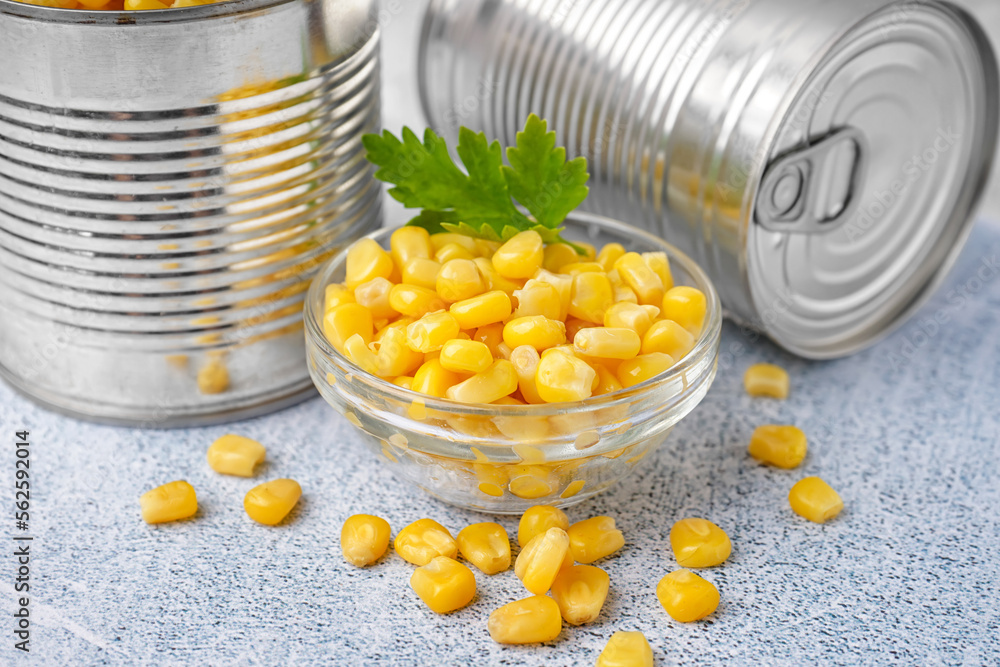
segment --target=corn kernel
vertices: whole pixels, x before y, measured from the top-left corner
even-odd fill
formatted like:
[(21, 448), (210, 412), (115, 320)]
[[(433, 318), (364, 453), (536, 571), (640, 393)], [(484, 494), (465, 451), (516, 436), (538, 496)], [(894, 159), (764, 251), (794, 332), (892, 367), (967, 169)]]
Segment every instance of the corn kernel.
[(433, 251), (436, 252), (447, 245), (456, 244), (462, 247), (471, 253), (477, 253), (476, 239), (466, 235), (452, 232), (431, 234), (430, 239)]
[(485, 371), (477, 374), (449, 388), (446, 393), (449, 399), (468, 404), (488, 404), (514, 393), (518, 388), (516, 372), (511, 362), (502, 359), (496, 361)]
[(560, 298), (560, 315), (558, 319), (565, 321), (568, 316), (570, 301), (571, 301), (573, 280), (572, 276), (559, 274), (541, 269), (531, 279), (541, 283), (549, 284), (556, 288)]
[(669, 289), (663, 298), (661, 310), (661, 317), (675, 321), (695, 336), (699, 335), (703, 324), (707, 308), (705, 295), (699, 290), (693, 287), (680, 286)]
[(415, 374), (411, 389), (416, 392), (444, 399), (449, 388), (463, 381), (464, 376), (445, 369), (440, 363), (439, 359), (431, 359), (423, 363)]
[(615, 527), (615, 520), (607, 516), (599, 516), (574, 523), (567, 532), (570, 539), (570, 545), (575, 561), (582, 563), (589, 564), (607, 556), (619, 550), (625, 543), (623, 533)]
[(720, 598), (717, 588), (710, 582), (688, 570), (681, 569), (670, 573), (661, 579), (656, 588), (656, 595), (662, 606), (673, 619), (680, 622), (691, 622), (702, 619), (715, 611), (719, 604)]
[(377, 374), (381, 377), (386, 378), (409, 375), (417, 370), (424, 361), (424, 355), (411, 349), (408, 344), (405, 328), (391, 326), (381, 330), (384, 332), (379, 342), (376, 360)]
[(541, 356), (536, 375), (536, 384), (540, 398), (549, 403), (578, 401), (589, 398), (592, 394), (597, 376), (596, 371), (584, 361), (561, 349), (548, 350)]
[(575, 350), (587, 356), (614, 359), (629, 359), (634, 357), (639, 353), (642, 341), (637, 333), (631, 329), (620, 328), (594, 327), (580, 330), (576, 335), (573, 341)]
[(512, 466), (509, 472), (509, 479), (508, 488), (513, 495), (523, 499), (533, 500), (551, 495), (556, 487), (555, 481), (551, 478), (549, 469), (543, 466), (534, 465)]
[(228, 370), (225, 364), (221, 360), (215, 359), (210, 361), (198, 370), (197, 382), (200, 393), (208, 395), (213, 394), (218, 394), (227, 391), (230, 385), (230, 379)]
[(647, 265), (661, 280), (664, 290), (668, 290), (674, 287), (674, 283), (668, 257), (665, 252), (659, 251), (657, 252), (646, 252), (641, 255)]
[(392, 380), (393, 384), (408, 390), (412, 390), (414, 379), (412, 376), (401, 376)]
[(368, 346), (360, 335), (354, 334), (344, 342), (344, 354), (356, 365), (365, 372), (373, 375), (378, 373), (378, 359), (376, 355)]
[(407, 344), (415, 351), (425, 353), (439, 351), (445, 343), (457, 337), (460, 332), (459, 324), (449, 312), (444, 311), (427, 315), (407, 326)]
[(416, 569), (411, 576), (410, 586), (430, 609), (436, 613), (445, 614), (466, 606), (474, 599), (476, 591), (475, 576), (468, 567), (448, 557), (440, 556), (434, 558), (428, 563)]
[(624, 388), (613, 372), (601, 364), (592, 365), (597, 374), (597, 386), (592, 391), (592, 396), (600, 396), (613, 393)]
[(543, 268), (552, 272), (558, 272), (561, 267), (567, 264), (579, 261), (580, 255), (570, 245), (563, 243), (555, 243), (545, 246), (544, 251)]
[(597, 256), (596, 261), (602, 265), (605, 272), (610, 271), (614, 268), (616, 261), (626, 254), (625, 248), (620, 243), (609, 243), (601, 249)]
[(324, 319), (324, 332), (331, 345), (338, 351), (343, 353), (346, 340), (355, 334), (360, 335), (365, 342), (371, 342), (373, 337), (374, 323), (371, 312), (365, 307), (355, 303), (348, 303), (339, 306), (326, 313)]
[(570, 317), (566, 320), (567, 340), (571, 340), (575, 339), (575, 336), (580, 330), (593, 327), (594, 323), (576, 318)]
[(573, 244), (584, 251), (582, 258), (592, 261), (596, 259), (597, 252), (594, 246), (588, 242), (575, 241)]
[(180, 480), (162, 485), (143, 494), (140, 498), (140, 507), (143, 520), (149, 524), (154, 524), (174, 521), (191, 517), (197, 512), (197, 500), (195, 490), (188, 482)]
[(752, 435), (748, 449), (749, 454), (757, 460), (780, 468), (789, 469), (797, 467), (805, 458), (808, 447), (806, 434), (800, 429), (790, 425), (763, 425), (755, 429)]
[(558, 320), (554, 320), (541, 316), (530, 316), (510, 320), (504, 327), (503, 336), (504, 341), (512, 350), (522, 345), (529, 345), (540, 351), (566, 343), (565, 324)]
[(522, 289), (516, 291), (512, 294), (518, 301), (518, 305), (514, 314), (515, 318), (531, 316), (543, 316), (549, 319), (558, 320), (561, 315), (562, 305), (560, 293), (554, 285), (530, 278)]
[(405, 560), (415, 565), (422, 566), (427, 564), (436, 557), (443, 556), (449, 558), (456, 558), (458, 551), (458, 545), (447, 529), (440, 524), (430, 519), (418, 519), (407, 526), (398, 533), (394, 542), (394, 547), (397, 553)]
[(502, 644), (525, 644), (552, 641), (558, 637), (562, 629), (562, 622), (559, 607), (555, 601), (545, 595), (535, 595), (503, 606), (491, 613), (488, 622), (488, 628), (491, 638), (496, 642)]
[(387, 521), (379, 517), (365, 514), (359, 514), (349, 517), (344, 523), (341, 533), (341, 546), (344, 559), (349, 563), (357, 567), (363, 567), (373, 564), (383, 556), (388, 547), (390, 536), (390, 527)]
[(473, 374), (485, 372), (493, 364), (493, 358), (488, 347), (484, 343), (468, 340), (455, 339), (445, 343), (441, 350), (439, 361), (445, 369), (456, 372)]
[(566, 559), (570, 543), (566, 531), (556, 526), (533, 538), (522, 550), (515, 561), (515, 573), (529, 591), (537, 595), (543, 595), (548, 591)]
[(744, 376), (744, 384), (746, 392), (751, 396), (760, 397), (770, 397), (780, 399), (787, 398), (789, 391), (789, 375), (782, 367), (770, 364), (756, 364), (749, 367)]
[(602, 324), (606, 312), (614, 303), (614, 294), (609, 278), (602, 272), (589, 272), (576, 275), (573, 279), (571, 298), (568, 311), (570, 315), (576, 318), (597, 324)]
[(842, 510), (844, 504), (838, 493), (823, 480), (816, 476), (805, 478), (796, 483), (789, 492), (789, 503), (795, 513), (811, 521), (822, 524), (836, 517)]
[(124, 7), (125, 11), (157, 10), (172, 8), (171, 5), (165, 4), (156, 0), (125, 0)]
[(674, 365), (674, 361), (671, 356), (663, 353), (656, 352), (640, 355), (632, 359), (623, 361), (616, 374), (618, 379), (625, 388), (633, 387), (664, 372)]
[(636, 294), (640, 304), (658, 305), (663, 301), (665, 291), (663, 283), (658, 275), (648, 266), (646, 262), (638, 253), (630, 252), (619, 258), (614, 265), (622, 279)]
[(538, 351), (530, 345), (521, 345), (511, 351), (509, 360), (514, 366), (518, 381), (518, 387), (526, 403), (535, 404), (545, 403), (537, 390), (536, 379), (537, 370), (540, 359)]
[(356, 301), (353, 291), (349, 289), (343, 284), (334, 283), (328, 285), (325, 289), (324, 308), (324, 312), (328, 312), (340, 305), (347, 303), (355, 303)]
[(416, 319), (420, 318), (427, 314), (447, 309), (447, 304), (434, 290), (416, 285), (406, 284), (400, 284), (392, 287), (388, 297), (388, 304), (393, 310), (406, 316)]
[(517, 234), (501, 246), (492, 257), (492, 262), (495, 269), (501, 276), (510, 279), (523, 279), (530, 278), (541, 267), (544, 260), (544, 243), (538, 232), (529, 230)]
[(642, 354), (663, 353), (668, 355), (675, 360), (679, 360), (694, 348), (695, 339), (689, 332), (676, 322), (669, 320), (661, 320), (654, 323), (643, 337), (642, 348)]
[(453, 259), (443, 263), (437, 278), (436, 289), (440, 297), (448, 302), (457, 302), (472, 298), (487, 291), (487, 287), (481, 276), (475, 263), (470, 259)]
[(474, 240), (476, 248), (476, 252), (479, 257), (490, 258), (500, 248), (502, 244), (501, 242), (492, 240), (478, 238)]
[(563, 569), (559, 572), (551, 588), (553, 598), (558, 604), (563, 619), (570, 625), (577, 626), (597, 620), (609, 591), (610, 579), (607, 573), (598, 567), (587, 565), (574, 565)]
[(654, 658), (652, 650), (644, 635), (640, 632), (617, 631), (611, 637), (596, 662), (596, 667), (654, 667)]
[(559, 273), (574, 277), (579, 274), (584, 273), (597, 273), (604, 274), (604, 267), (599, 262), (593, 261), (579, 261), (577, 262), (565, 265), (560, 269)]
[(484, 573), (490, 575), (505, 571), (511, 566), (511, 552), (509, 538), (505, 529), (497, 523), (484, 522), (471, 525), (461, 530), (457, 537), (457, 544), (463, 558), (471, 563)]
[(389, 319), (397, 317), (399, 313), (390, 305), (390, 292), (393, 288), (393, 283), (387, 279), (379, 277), (357, 286), (354, 293), (356, 302), (370, 310), (374, 320)]
[(390, 253), (397, 267), (402, 271), (407, 264), (414, 259), (429, 259), (433, 253), (433, 248), (429, 234), (426, 229), (414, 226), (404, 226), (394, 231), (390, 238)]
[(570, 526), (568, 517), (561, 509), (546, 505), (536, 505), (525, 511), (520, 520), (518, 530), (518, 544), (523, 548), (538, 535), (544, 533), (550, 528), (556, 527), (568, 532)]
[(510, 316), (512, 311), (512, 306), (510, 298), (504, 291), (494, 290), (474, 297), (456, 302), (450, 308), (451, 313), (462, 329), (474, 329), (501, 322)]
[(366, 238), (360, 240), (353, 245), (348, 252), (346, 262), (346, 273), (345, 282), (348, 288), (352, 289), (375, 278), (381, 277), (387, 279), (391, 276), (395, 266), (390, 255), (373, 239)]
[(503, 343), (503, 324), (499, 322), (477, 328), (471, 339), (484, 343), (489, 348), (494, 358), (499, 358), (498, 346)]
[(639, 299), (633, 290), (627, 286), (623, 285), (617, 285), (613, 284), (614, 303), (628, 303), (638, 305)]
[(443, 265), (449, 261), (458, 259), (465, 260), (473, 260), (476, 256), (476, 252), (468, 249), (458, 244), (452, 243), (444, 246), (435, 253), (434, 259)]
[(730, 556), (732, 546), (729, 536), (714, 523), (700, 518), (686, 518), (676, 522), (670, 532), (670, 542), (677, 563), (686, 568), (701, 568), (718, 566)]
[(281, 522), (295, 506), (301, 497), (301, 487), (296, 481), (289, 479), (279, 479), (257, 485), (247, 493), (244, 499), (244, 508), (250, 518), (259, 523), (266, 525), (275, 525)]
[(218, 473), (244, 477), (251, 477), (255, 466), (265, 458), (266, 451), (263, 445), (256, 441), (239, 435), (227, 434), (214, 441), (207, 451), (207, 458), (209, 466)]
[(434, 259), (413, 258), (401, 268), (401, 280), (403, 284), (408, 284), (435, 290), (437, 283), (437, 279), (442, 265)]
[(502, 291), (509, 295), (523, 286), (523, 281), (517, 280), (510, 280), (500, 275), (494, 267), (491, 260), (487, 258), (481, 257), (474, 260), (480, 273), (482, 279), (490, 291)]

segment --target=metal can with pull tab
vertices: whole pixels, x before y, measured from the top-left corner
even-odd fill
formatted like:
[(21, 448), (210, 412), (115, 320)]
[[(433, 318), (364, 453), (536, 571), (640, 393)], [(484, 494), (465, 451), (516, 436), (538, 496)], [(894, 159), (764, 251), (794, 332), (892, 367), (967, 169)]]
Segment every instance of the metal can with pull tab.
[(730, 314), (796, 354), (817, 359), (844, 356), (873, 344), (906, 319), (938, 285), (966, 240), (993, 162), (998, 130), (998, 77), (996, 60), (985, 33), (970, 15), (948, 2), (892, 0), (592, 0), (431, 0), (423, 25), (419, 62), (422, 103), (431, 126), (450, 136), (463, 124), (509, 143), (530, 112), (548, 120), (569, 153), (590, 159), (591, 195), (584, 207), (660, 234), (697, 260), (711, 275)]

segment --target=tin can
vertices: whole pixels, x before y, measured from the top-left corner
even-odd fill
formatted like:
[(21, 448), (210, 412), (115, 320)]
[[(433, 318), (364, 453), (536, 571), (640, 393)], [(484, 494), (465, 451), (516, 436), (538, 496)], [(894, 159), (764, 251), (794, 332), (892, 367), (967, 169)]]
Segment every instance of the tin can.
[(79, 417), (112, 423), (165, 427), (226, 421), (270, 411), (314, 394), (305, 361), (301, 305), (312, 274), (341, 246), (381, 225), (381, 198), (359, 139), (379, 126), (379, 39), (375, 0), (246, 0), (184, 9), (127, 13), (59, 10), (0, 0), (0, 277), (0, 372), (16, 389), (48, 407)]
[(879, 340), (912, 313), (936, 287), (962, 247), (989, 175), (997, 141), (998, 77), (995, 56), (981, 27), (963, 10), (944, 2), (869, 0), (432, 0), (423, 23), (419, 65), (422, 102), (431, 126), (452, 137), (461, 124), (510, 143), (530, 112), (547, 119), (570, 154), (589, 157), (592, 180), (587, 209), (636, 224), (663, 236), (698, 261), (711, 275), (730, 315), (755, 331), (762, 331), (790, 351), (809, 358), (833, 358), (853, 353)]

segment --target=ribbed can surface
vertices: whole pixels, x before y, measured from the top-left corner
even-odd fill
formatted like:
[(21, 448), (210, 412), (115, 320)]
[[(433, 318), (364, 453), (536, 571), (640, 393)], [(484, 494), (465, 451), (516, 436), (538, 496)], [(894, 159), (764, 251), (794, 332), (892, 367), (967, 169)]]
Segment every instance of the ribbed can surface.
[(374, 0), (249, 0), (188, 9), (125, 14), (53, 10), (0, 1), (0, 299), (0, 365), (7, 380), (24, 393), (56, 409), (86, 418), (148, 426), (169, 426), (227, 420), (275, 409), (309, 395), (312, 387), (305, 363), (301, 310), (305, 291), (318, 266), (346, 243), (380, 225), (380, 195), (359, 138), (379, 126), (379, 43)]
[(510, 144), (530, 112), (548, 120), (571, 155), (588, 157), (592, 179), (587, 209), (643, 227), (683, 249), (709, 272), (729, 313), (794, 352), (815, 359), (841, 356), (871, 345), (912, 313), (940, 281), (967, 235), (993, 159), (998, 113), (996, 61), (983, 31), (970, 16), (945, 2), (862, 0), (431, 0), (424, 22), (420, 50), (420, 84), (423, 105), (431, 126), (452, 137), (463, 124)]

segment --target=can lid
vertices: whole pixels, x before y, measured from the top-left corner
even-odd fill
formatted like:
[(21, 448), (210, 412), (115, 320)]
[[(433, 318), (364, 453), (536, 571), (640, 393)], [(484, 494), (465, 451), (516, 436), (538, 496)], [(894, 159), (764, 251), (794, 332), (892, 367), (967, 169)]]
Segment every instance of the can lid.
[(985, 189), (998, 137), (998, 69), (987, 36), (969, 15), (947, 4), (921, 1), (891, 4), (860, 22), (833, 46), (794, 100), (779, 129), (754, 206), (754, 219), (748, 230), (746, 271), (760, 326), (781, 345), (806, 357), (819, 358), (841, 357), (874, 343), (912, 313), (938, 284), (955, 259), (971, 227), (977, 203)]

